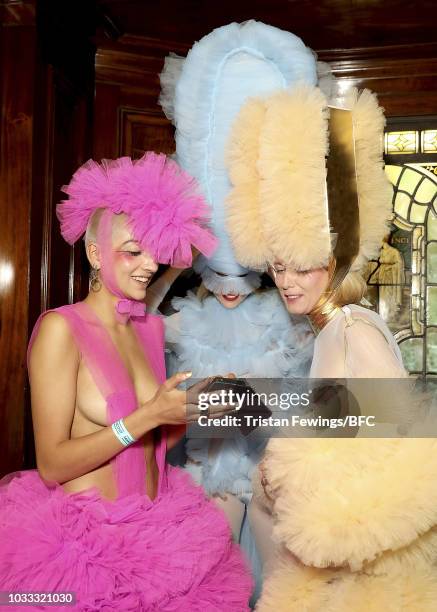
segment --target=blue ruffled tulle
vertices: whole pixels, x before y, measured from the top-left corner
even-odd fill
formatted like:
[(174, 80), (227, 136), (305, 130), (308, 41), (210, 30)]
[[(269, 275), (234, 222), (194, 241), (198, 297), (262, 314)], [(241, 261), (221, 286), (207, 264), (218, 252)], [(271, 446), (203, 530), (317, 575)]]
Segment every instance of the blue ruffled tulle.
[[(312, 357), (314, 336), (308, 323), (301, 319), (295, 320), (289, 315), (276, 289), (251, 293), (236, 309), (228, 310), (212, 295), (201, 301), (192, 293), (173, 301), (174, 308), (180, 312), (179, 342), (173, 343), (174, 351), (168, 354), (167, 365), (170, 373), (192, 369), (194, 377), (201, 378), (211, 375), (233, 372), (238, 376), (266, 378), (308, 377)], [(189, 460), (185, 466), (196, 482), (201, 483), (209, 495), (232, 493), (247, 505), (252, 495), (252, 473), (262, 456), (267, 441), (237, 434), (234, 438), (223, 439), (217, 454), (209, 457), (209, 439), (189, 439), (172, 451), (171, 462), (183, 466), (188, 454)], [(256, 601), (261, 588), (261, 563), (246, 518), (243, 522), (240, 534), (240, 543), (251, 564), (256, 586), (252, 601)]]
[[(233, 23), (216, 29), (193, 46), (179, 70), (175, 70), (175, 61), (167, 66), (170, 71), (163, 79), (167, 91), (174, 91), (174, 102), (170, 109), (176, 128), (176, 146), (178, 163), (198, 180), (203, 192), (213, 211), (211, 222), (212, 230), (219, 240), (219, 246), (208, 262), (213, 270), (234, 275), (243, 274), (246, 270), (235, 259), (225, 223), (225, 202), (231, 188), (227, 171), (225, 151), (232, 126), (238, 113), (243, 105), (250, 97), (267, 95), (301, 82), (315, 85), (317, 81), (316, 60), (312, 51), (305, 46), (302, 40), (293, 34), (251, 19), (241, 24)], [(177, 80), (174, 90), (171, 85), (173, 79)]]
[[(173, 300), (173, 307), (180, 312), (180, 326), (179, 339), (167, 361), (170, 374), (180, 371), (191, 370), (195, 378), (232, 372), (239, 376), (255, 378), (292, 378), (308, 376), (312, 357), (313, 335), (307, 320), (296, 320), (290, 317), (277, 291), (272, 289), (250, 294), (236, 309), (227, 309), (212, 295), (201, 301), (191, 292), (186, 297)], [(186, 444), (186, 452), (189, 458), (202, 466), (200, 482), (209, 494), (231, 492), (243, 500), (250, 498), (252, 473), (264, 450), (265, 441), (239, 435), (222, 441), (221, 448), (213, 458), (208, 457), (209, 439), (189, 439)], [(198, 477), (199, 469), (195, 466), (193, 476)]]
[(227, 309), (213, 296), (208, 296), (202, 302), (191, 292), (184, 298), (175, 298), (172, 303), (173, 307), (180, 312), (179, 333), (178, 341), (172, 352), (167, 355), (168, 375), (178, 371), (191, 370), (196, 378), (232, 372), (238, 376), (266, 378), (288, 378), (308, 376), (312, 357), (314, 336), (306, 319), (290, 317), (276, 289), (270, 289), (251, 294), (235, 309)]

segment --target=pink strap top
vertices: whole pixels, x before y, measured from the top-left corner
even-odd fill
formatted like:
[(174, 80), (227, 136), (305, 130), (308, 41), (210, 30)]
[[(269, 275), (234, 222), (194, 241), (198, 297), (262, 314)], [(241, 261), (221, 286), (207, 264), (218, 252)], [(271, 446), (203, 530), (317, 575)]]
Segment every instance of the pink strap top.
[[(28, 349), (28, 354), (36, 337), (42, 318), (49, 312), (56, 312), (66, 319), (84, 361), (107, 404), (107, 420), (108, 424), (127, 416), (137, 408), (137, 402), (134, 387), (127, 370), (108, 332), (90, 307), (84, 301), (71, 305), (65, 306), (43, 313), (39, 318), (33, 330)], [(146, 494), (146, 468), (143, 443), (139, 441), (119, 452), (111, 461), (119, 498), (135, 493)], [(148, 314), (144, 317), (130, 320), (147, 360), (159, 383), (163, 382), (165, 378), (164, 347), (164, 336), (162, 320), (157, 316)], [(155, 441), (156, 458), (159, 471), (159, 479), (158, 496), (166, 482), (165, 465), (166, 443), (164, 432), (161, 428), (159, 439)]]

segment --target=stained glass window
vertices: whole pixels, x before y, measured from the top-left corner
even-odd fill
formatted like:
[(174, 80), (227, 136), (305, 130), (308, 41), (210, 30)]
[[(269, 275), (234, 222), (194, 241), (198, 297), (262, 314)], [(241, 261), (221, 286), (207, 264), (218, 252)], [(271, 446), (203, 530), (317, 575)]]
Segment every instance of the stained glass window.
[(402, 155), (413, 155), (417, 154), (428, 155), (437, 154), (437, 129), (432, 129), (420, 128), (422, 129), (387, 131), (385, 134), (385, 154), (389, 156), (393, 155), (397, 156)]
[(386, 154), (413, 154), (418, 152), (419, 142), (419, 131), (396, 131), (394, 132), (387, 132), (385, 135), (385, 146)]
[(427, 358), (426, 369), (428, 374), (437, 374), (437, 328), (429, 328), (427, 335)]
[[(386, 173), (394, 188), (393, 203), (394, 218), (391, 233), (384, 240), (379, 259), (368, 263), (367, 278), (371, 305), (386, 321), (399, 343), (407, 369), (412, 373), (424, 375), (428, 378), (437, 378), (437, 163), (422, 162), (401, 164), (388, 163)], [(433, 130), (422, 130), (422, 150), (425, 145), (424, 134)], [(432, 142), (431, 136), (426, 142), (429, 147)]]
[(423, 130), (421, 134), (421, 147), (423, 153), (437, 153), (437, 129), (432, 130)]

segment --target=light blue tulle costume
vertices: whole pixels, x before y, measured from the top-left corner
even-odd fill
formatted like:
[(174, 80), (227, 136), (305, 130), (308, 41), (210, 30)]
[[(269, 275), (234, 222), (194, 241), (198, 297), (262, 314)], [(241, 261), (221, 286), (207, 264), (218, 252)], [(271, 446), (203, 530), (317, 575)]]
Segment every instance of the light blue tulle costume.
[[(249, 378), (290, 378), (307, 376), (312, 358), (312, 334), (305, 320), (291, 320), (275, 288), (250, 294), (236, 309), (228, 310), (212, 295), (200, 300), (191, 292), (184, 298), (173, 299), (173, 307), (179, 312), (177, 327), (168, 324), (166, 332), (167, 345), (171, 351), (167, 363), (172, 373), (192, 369), (196, 378), (202, 378), (219, 373), (233, 372), (238, 376)], [(208, 439), (188, 439), (186, 443), (186, 453), (195, 463), (186, 466), (210, 495), (232, 493), (247, 503), (252, 496), (251, 475), (254, 467), (259, 461), (266, 441), (239, 436), (235, 438), (223, 440), (219, 451), (213, 459), (208, 457)]]
[[(317, 66), (315, 56), (295, 35), (255, 21), (233, 24), (216, 29), (193, 46), (185, 59), (170, 55), (161, 76), (162, 92), (160, 102), (166, 114), (176, 126), (176, 157), (179, 164), (197, 178), (205, 195), (213, 210), (212, 228), (219, 241), (219, 247), (210, 260), (200, 256), (194, 265), (207, 289), (213, 293), (247, 295), (246, 299), (234, 309), (226, 309), (212, 294), (201, 301), (193, 294), (173, 300), (173, 306), (179, 313), (168, 318), (167, 339), (171, 353), (169, 364), (172, 371), (191, 370), (196, 378), (233, 371), (237, 376), (274, 378), (308, 376), (312, 351), (312, 335), (306, 322), (297, 323), (291, 320), (277, 292), (273, 289), (254, 292), (260, 285), (260, 272), (245, 269), (236, 261), (225, 225), (225, 200), (231, 188), (227, 172), (224, 152), (233, 121), (241, 107), (249, 97), (264, 95), (300, 82), (317, 84)], [(203, 485), (209, 494), (233, 494), (247, 505), (251, 497), (251, 475), (263, 452), (263, 444), (243, 437), (222, 440), (217, 452), (210, 457), (208, 440), (189, 439), (185, 445), (189, 460), (187, 467)], [(239, 540), (251, 558), (255, 574), (260, 572), (247, 521), (243, 521)]]

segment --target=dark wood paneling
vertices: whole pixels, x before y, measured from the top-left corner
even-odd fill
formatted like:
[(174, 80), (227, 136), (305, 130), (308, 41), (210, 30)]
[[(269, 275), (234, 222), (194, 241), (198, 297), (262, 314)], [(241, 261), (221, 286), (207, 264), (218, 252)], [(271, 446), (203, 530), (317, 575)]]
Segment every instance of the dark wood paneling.
[(119, 147), (118, 124), (118, 115), (121, 95), (120, 94), (120, 86), (96, 82), (95, 105), (93, 132), (93, 155), (94, 159), (99, 160), (106, 158), (113, 159), (118, 156)]
[[(89, 22), (85, 22), (70, 30), (64, 14), (60, 15), (54, 10), (47, 16), (48, 4), (42, 1), (45, 11), (39, 12), (37, 78), (34, 105), (34, 136), (33, 187), (31, 214), (31, 248), (29, 298), (29, 330), (31, 330), (40, 313), (48, 309), (79, 300), (86, 295), (88, 287), (88, 274), (81, 247), (69, 247), (61, 237), (56, 212), (56, 205), (62, 197), (61, 186), (68, 183), (74, 171), (92, 155), (92, 124), (94, 73), (94, 49), (88, 40)], [(29, 397), (27, 395), (25, 411), (26, 418), (25, 427), (24, 467), (34, 467), (35, 461)], [(76, 14), (70, 26), (79, 20)]]
[[(0, 4), (1, 29), (0, 34), (0, 94), (1, 106), (0, 129), (0, 161), (1, 167), (0, 190), (1, 219), (0, 228), (0, 403), (0, 476), (10, 471), (34, 465), (33, 439), (26, 370), (26, 352), (29, 333), (41, 311), (79, 298), (85, 291), (87, 273), (82, 265), (80, 249), (73, 250), (61, 239), (54, 206), (61, 196), (59, 188), (69, 180), (74, 170), (91, 155), (94, 69), (94, 50), (88, 39), (90, 24), (82, 21), (82, 16), (63, 21), (74, 6), (62, 4), (60, 17), (56, 9), (60, 4), (40, 0), (35, 14), (35, 4), (32, 0), (20, 2), (10, 0)], [(93, 21), (92, 1), (86, 5)]]
[(437, 43), (408, 46), (384, 47), (361, 49), (319, 51), (319, 60), (326, 61), (331, 65), (334, 75), (342, 81), (344, 88), (355, 86), (359, 88), (368, 88), (377, 93), (381, 103), (385, 108), (387, 116), (404, 116), (429, 115), (434, 114), (437, 107)]
[(129, 155), (135, 158), (141, 157), (145, 150), (150, 150), (162, 152), (168, 154), (174, 153), (175, 148), (174, 143), (174, 131), (173, 127), (161, 114), (144, 111), (136, 111), (121, 109), (120, 118), (120, 155)]
[[(46, 196), (51, 199), (50, 220), (51, 225), (50, 242), (50, 266), (48, 278), (48, 302), (47, 306), (51, 308), (76, 301), (82, 298), (87, 291), (87, 267), (82, 265), (80, 241), (76, 247), (69, 247), (65, 242), (60, 234), (58, 221), (56, 217), (56, 205), (62, 198), (61, 187), (69, 182), (74, 171), (91, 156), (91, 137), (92, 131), (90, 117), (89, 102), (85, 95), (78, 95), (72, 92), (60, 75), (56, 76), (54, 84), (55, 107), (54, 120), (54, 133), (51, 180), (52, 184), (52, 191)], [(62, 151), (62, 155), (58, 155), (58, 151)]]
[(34, 26), (35, 22), (36, 8), (36, 2), (32, 0), (3, 0), (0, 4), (0, 24), (5, 27), (10, 26)]
[(1, 221), (0, 226), (0, 447), (0, 474), (19, 468), (23, 464), (24, 414), (26, 378), (26, 353), (28, 322), (28, 308), (30, 213), (32, 190), (33, 106), (34, 96), (36, 34), (35, 27), (29, 24), (29, 14), (33, 14), (31, 3), (27, 3), (27, 10), (22, 10), (27, 20), (22, 26), (18, 20), (11, 26), (8, 21), (0, 26), (0, 76), (1, 88), (0, 159), (1, 172), (0, 189)]
[(143, 0), (100, 0), (100, 4), (122, 32), (159, 39), (170, 40), (191, 45), (215, 28), (229, 23), (255, 19), (292, 32), (299, 36), (313, 49), (341, 49), (402, 44), (413, 44), (435, 41), (437, 19), (434, 0), (334, 0), (222, 0), (215, 2), (208, 0), (156, 0), (152, 2)]
[[(94, 158), (99, 159), (107, 157), (112, 158), (122, 155), (138, 157), (146, 150), (153, 150), (168, 153), (174, 152), (173, 127), (163, 114), (158, 102), (160, 89), (159, 76), (165, 57), (169, 51), (171, 43), (132, 36), (123, 36), (118, 42), (101, 41), (96, 54), (96, 88), (94, 134)], [(186, 52), (186, 47), (175, 44), (177, 52)]]
[(99, 0), (99, 4), (122, 34), (116, 42), (110, 43), (100, 38), (101, 48), (97, 56), (96, 69), (102, 81), (117, 83), (124, 71), (124, 81), (150, 94), (158, 87), (157, 77), (162, 65), (162, 59), (170, 50), (184, 55), (195, 42), (215, 28), (234, 21), (240, 22), (249, 19), (256, 19), (294, 33), (302, 38), (305, 43), (316, 51), (320, 59), (331, 64), (335, 75), (347, 86), (367, 87), (379, 94), (388, 116), (422, 115), (433, 114), (437, 105), (437, 13), (432, 0), (420, 0), (414, 3), (398, 0), (352, 3), (348, 0), (322, 0), (316, 3), (311, 0), (273, 0), (269, 2), (243, 0), (237, 3), (227, 0), (214, 4), (207, 0), (158, 2), (149, 3), (138, 0)]

